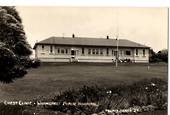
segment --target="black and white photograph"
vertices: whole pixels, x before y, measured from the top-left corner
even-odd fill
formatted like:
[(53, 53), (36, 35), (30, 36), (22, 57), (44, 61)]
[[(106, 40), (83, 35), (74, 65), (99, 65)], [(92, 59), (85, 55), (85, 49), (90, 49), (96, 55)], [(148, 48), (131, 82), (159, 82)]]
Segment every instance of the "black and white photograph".
[(6, 6), (2, 5), (0, 8), (0, 115), (125, 115), (167, 115), (168, 107), (168, 63), (169, 7), (124, 7), (104, 6), (106, 7), (94, 6), (85, 7), (79, 6)]

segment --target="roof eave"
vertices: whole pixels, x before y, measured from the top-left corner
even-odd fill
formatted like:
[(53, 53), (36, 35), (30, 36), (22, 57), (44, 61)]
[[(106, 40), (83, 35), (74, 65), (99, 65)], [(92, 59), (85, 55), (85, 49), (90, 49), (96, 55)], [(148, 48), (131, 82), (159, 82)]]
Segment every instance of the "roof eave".
[(34, 51), (36, 49), (37, 45), (37, 43), (35, 43), (35, 45), (33, 47)]
[[(67, 46), (65, 45), (70, 46), (94, 46), (92, 47), (96, 46), (107, 47), (116, 47), (118, 46), (111, 46), (97, 45), (84, 45), (78, 44), (80, 45), (74, 44), (62, 44), (48, 43), (36, 43), (33, 48), (34, 49), (36, 49), (37, 45), (56, 45)], [(146, 46), (120, 46), (118, 47), (130, 48), (146, 48), (150, 49), (150, 47)]]

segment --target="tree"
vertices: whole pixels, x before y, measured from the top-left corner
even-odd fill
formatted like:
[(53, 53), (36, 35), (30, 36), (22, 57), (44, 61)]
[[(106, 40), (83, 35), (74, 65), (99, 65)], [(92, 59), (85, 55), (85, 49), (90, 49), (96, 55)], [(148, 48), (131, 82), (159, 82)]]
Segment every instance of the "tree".
[(168, 62), (168, 50), (166, 49), (162, 49), (164, 50), (158, 51), (157, 55), (159, 59), (160, 59), (164, 62)]
[(150, 52), (150, 56), (149, 61), (152, 62), (168, 62), (168, 50), (166, 49), (161, 50), (156, 53), (151, 49)]
[(159, 59), (157, 57), (156, 52), (153, 51), (153, 49), (150, 49), (149, 58), (149, 62), (152, 62), (150, 63), (155, 62), (159, 62)]
[(31, 48), (26, 39), (25, 33), (23, 28), (22, 21), (18, 13), (15, 8), (16, 7), (8, 6), (0, 6), (0, 81), (5, 83), (9, 83), (16, 79), (17, 78), (23, 77), (26, 73), (26, 66), (27, 62), (31, 62), (30, 61), (29, 55), (32, 53)]

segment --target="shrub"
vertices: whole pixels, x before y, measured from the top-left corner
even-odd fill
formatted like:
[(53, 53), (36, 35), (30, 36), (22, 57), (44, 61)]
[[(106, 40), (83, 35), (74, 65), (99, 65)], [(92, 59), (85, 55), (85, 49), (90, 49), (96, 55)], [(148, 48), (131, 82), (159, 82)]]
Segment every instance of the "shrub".
[(36, 68), (40, 66), (40, 60), (36, 59), (31, 59), (28, 57), (22, 57), (24, 58), (20, 58), (22, 59), (20, 60), (22, 65), (28, 69), (29, 68)]
[[(65, 112), (67, 113), (69, 111), (73, 114), (78, 111), (82, 112), (86, 114), (98, 113), (106, 109), (124, 109), (126, 108), (139, 106), (141, 107), (150, 105), (156, 107), (157, 109), (161, 109), (166, 108), (165, 106), (167, 102), (167, 82), (164, 81), (160, 79), (152, 79), (150, 80), (146, 80), (140, 81), (131, 85), (120, 85), (110, 88), (103, 88), (96, 86), (88, 87), (90, 86), (84, 86), (81, 88), (77, 90), (71, 89), (64, 92), (59, 95), (56, 96), (51, 100), (56, 102), (60, 102), (60, 104), (56, 106), (46, 106), (45, 108), (51, 109), (56, 111)], [(75, 105), (77, 106), (67, 105), (63, 105), (64, 102), (80, 102), (87, 103), (92, 102), (98, 104), (98, 106), (81, 106)]]
[(32, 62), (32, 67), (35, 68), (39, 67), (41, 62), (39, 62), (41, 61), (37, 59), (33, 59)]

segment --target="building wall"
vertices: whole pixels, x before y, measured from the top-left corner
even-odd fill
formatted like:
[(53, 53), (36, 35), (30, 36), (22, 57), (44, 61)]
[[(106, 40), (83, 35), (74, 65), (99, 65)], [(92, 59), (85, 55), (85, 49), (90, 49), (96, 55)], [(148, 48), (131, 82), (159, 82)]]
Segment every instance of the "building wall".
[[(112, 48), (94, 47), (72, 47), (66, 46), (42, 45), (37, 45), (35, 52), (36, 53), (35, 57), (39, 59), (43, 62), (68, 62), (72, 61), (85, 62), (107, 62), (109, 63), (115, 61), (117, 53), (117, 49), (116, 48)], [(120, 48), (119, 46), (119, 59), (123, 60), (125, 59), (129, 59), (137, 63), (144, 63), (148, 62), (149, 58), (149, 49), (145, 49), (125, 48)], [(76, 54), (75, 56), (71, 55), (71, 51), (74, 50)], [(142, 51), (145, 50), (144, 52)], [(129, 53), (130, 51), (130, 55)]]
[[(148, 63), (149, 61), (149, 49), (134, 49), (134, 59), (136, 63), (145, 62), (143, 63)], [(137, 51), (135, 50), (138, 50), (138, 54), (136, 54)]]

